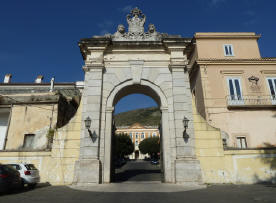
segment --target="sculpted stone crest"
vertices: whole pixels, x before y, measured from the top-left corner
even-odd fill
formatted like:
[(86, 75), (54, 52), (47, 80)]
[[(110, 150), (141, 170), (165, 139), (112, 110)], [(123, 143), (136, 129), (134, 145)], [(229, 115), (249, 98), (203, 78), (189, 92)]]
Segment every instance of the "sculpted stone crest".
[(153, 24), (149, 24), (148, 28), (148, 32), (144, 32), (144, 25), (146, 20), (146, 16), (143, 14), (141, 10), (136, 7), (127, 15), (126, 19), (127, 19), (128, 26), (128, 30), (127, 34), (125, 31), (125, 27), (121, 24), (118, 26), (117, 31), (114, 35), (111, 35), (112, 40), (115, 41), (154, 41), (161, 40), (161, 34), (157, 32), (155, 27)]
[(137, 7), (133, 9), (130, 14), (127, 15), (127, 21), (129, 26), (128, 31), (130, 33), (144, 33), (144, 25), (146, 18), (146, 17), (143, 13), (142, 15), (141, 9), (140, 11)]

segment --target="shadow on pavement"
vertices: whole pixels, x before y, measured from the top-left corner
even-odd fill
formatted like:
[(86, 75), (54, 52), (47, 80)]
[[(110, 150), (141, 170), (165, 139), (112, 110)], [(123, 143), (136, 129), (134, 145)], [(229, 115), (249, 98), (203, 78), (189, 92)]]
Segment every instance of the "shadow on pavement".
[(262, 185), (266, 187), (276, 188), (276, 184), (274, 184), (270, 182), (259, 182), (255, 184), (258, 185)]
[[(153, 174), (159, 174), (161, 173), (160, 169), (154, 170), (136, 169), (132, 170), (126, 170), (122, 172), (117, 173), (115, 176), (114, 182), (122, 182), (130, 180), (133, 178), (135, 182), (136, 181), (147, 181), (150, 179), (150, 181), (160, 181), (161, 177), (158, 177), (153, 179), (152, 176), (156, 176)], [(150, 176), (152, 177), (149, 178), (149, 176)]]
[(39, 188), (42, 188), (51, 186), (51, 184), (47, 182), (46, 183), (42, 183), (36, 184), (38, 185), (33, 188), (28, 188), (30, 187), (26, 186), (20, 188), (16, 188), (9, 190), (10, 191), (0, 193), (0, 196), (8, 195), (12, 195), (16, 194), (25, 193), (30, 191), (35, 190)]

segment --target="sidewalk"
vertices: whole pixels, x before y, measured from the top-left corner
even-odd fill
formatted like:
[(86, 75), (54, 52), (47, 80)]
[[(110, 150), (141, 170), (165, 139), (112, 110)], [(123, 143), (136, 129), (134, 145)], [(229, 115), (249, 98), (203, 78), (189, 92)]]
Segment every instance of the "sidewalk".
[(149, 193), (157, 192), (179, 192), (188, 191), (207, 188), (206, 187), (205, 185), (185, 186), (186, 185), (172, 184), (162, 183), (158, 181), (154, 181), (150, 182), (130, 182), (118, 183), (102, 184), (98, 185), (82, 186), (70, 186), (70, 188), (78, 190), (88, 191), (99, 192), (151, 192)]

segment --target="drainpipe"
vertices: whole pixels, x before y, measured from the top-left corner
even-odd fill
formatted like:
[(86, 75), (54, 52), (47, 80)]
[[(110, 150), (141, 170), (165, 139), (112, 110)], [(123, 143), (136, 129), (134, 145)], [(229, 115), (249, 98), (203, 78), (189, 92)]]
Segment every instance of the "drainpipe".
[(8, 134), (10, 126), (11, 117), (12, 113), (13, 104), (11, 104), (9, 118), (8, 119), (7, 128), (4, 141), (3, 150), (7, 149), (6, 148), (6, 144), (8, 139)]

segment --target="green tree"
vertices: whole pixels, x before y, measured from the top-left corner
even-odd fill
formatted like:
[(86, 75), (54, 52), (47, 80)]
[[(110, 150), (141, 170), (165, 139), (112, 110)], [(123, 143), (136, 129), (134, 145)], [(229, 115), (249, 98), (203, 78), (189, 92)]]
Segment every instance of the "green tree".
[(116, 157), (121, 158), (127, 155), (129, 155), (133, 153), (134, 151), (134, 145), (132, 141), (128, 135), (124, 134), (115, 134), (114, 139), (114, 152), (116, 156)]
[(150, 137), (152, 138), (148, 138), (144, 139), (141, 143), (140, 141), (139, 147), (139, 151), (140, 150), (142, 154), (146, 154), (148, 153), (151, 157), (156, 156), (157, 156), (157, 155), (160, 151), (160, 141), (159, 137)]

